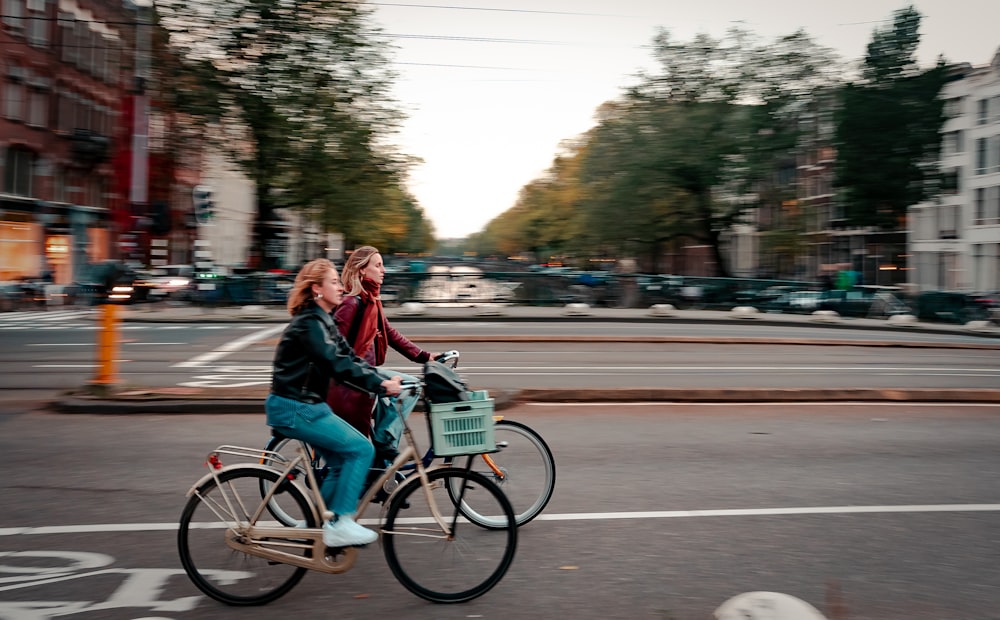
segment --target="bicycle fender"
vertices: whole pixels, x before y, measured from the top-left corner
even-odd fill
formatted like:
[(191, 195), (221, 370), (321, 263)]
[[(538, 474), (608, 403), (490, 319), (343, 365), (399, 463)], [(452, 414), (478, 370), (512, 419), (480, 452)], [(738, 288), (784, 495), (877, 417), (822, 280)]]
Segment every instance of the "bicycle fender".
[(207, 482), (212, 480), (217, 476), (229, 471), (236, 469), (258, 470), (274, 472), (274, 469), (260, 464), (242, 463), (236, 463), (211, 471), (200, 478), (187, 492), (184, 496), (190, 497)]

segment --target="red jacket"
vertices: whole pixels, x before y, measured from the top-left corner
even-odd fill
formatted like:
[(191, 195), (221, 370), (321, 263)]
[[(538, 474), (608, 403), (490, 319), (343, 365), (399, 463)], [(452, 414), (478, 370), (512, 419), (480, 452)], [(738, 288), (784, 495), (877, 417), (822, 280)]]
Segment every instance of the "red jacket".
[[(409, 340), (389, 324), (387, 318), (384, 323), (388, 346), (395, 350), (412, 362), (421, 363), (428, 361), (430, 354)], [(344, 297), (341, 303), (334, 312), (334, 320), (340, 333), (347, 339), (352, 348), (357, 349), (356, 343), (350, 340), (351, 327), (356, 319), (360, 306), (360, 297), (351, 295)], [(379, 366), (385, 363), (384, 359), (376, 359), (375, 347), (371, 346), (363, 358), (372, 366)]]
[[(371, 434), (372, 397), (367, 393), (331, 381), (331, 386), (326, 399), (334, 413), (348, 422), (367, 437)], [(423, 350), (394, 329), (386, 320), (384, 324), (388, 346), (394, 349), (411, 361), (424, 364), (430, 357), (430, 352)], [(337, 329), (349, 342), (353, 349), (355, 342), (350, 342), (351, 329), (356, 319), (359, 319), (360, 301), (358, 296), (345, 296), (333, 314)], [(370, 346), (363, 357), (371, 366), (378, 366), (384, 363), (385, 359), (376, 359), (376, 346)], [(356, 326), (353, 332), (357, 333)]]

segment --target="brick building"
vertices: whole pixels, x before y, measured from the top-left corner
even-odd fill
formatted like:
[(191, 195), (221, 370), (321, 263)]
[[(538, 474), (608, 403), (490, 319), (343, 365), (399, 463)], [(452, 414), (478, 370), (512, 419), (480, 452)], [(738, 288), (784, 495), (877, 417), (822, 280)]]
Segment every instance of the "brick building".
[(119, 257), (118, 236), (136, 225), (129, 203), (132, 128), (126, 122), (136, 83), (134, 62), (137, 8), (120, 0), (3, 0), (0, 27), (0, 259), (0, 280), (38, 276), (49, 271), (57, 284), (81, 279), (89, 263)]

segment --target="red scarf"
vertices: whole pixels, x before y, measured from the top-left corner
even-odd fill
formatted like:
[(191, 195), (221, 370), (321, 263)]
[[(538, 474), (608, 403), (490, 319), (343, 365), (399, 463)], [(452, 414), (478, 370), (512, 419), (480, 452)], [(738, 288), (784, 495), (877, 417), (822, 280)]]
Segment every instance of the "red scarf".
[(383, 364), (386, 358), (387, 344), (385, 333), (385, 322), (381, 300), (379, 296), (381, 285), (365, 277), (362, 281), (362, 290), (359, 296), (364, 308), (353, 347), (357, 355), (363, 358), (370, 349), (375, 348), (375, 366)]

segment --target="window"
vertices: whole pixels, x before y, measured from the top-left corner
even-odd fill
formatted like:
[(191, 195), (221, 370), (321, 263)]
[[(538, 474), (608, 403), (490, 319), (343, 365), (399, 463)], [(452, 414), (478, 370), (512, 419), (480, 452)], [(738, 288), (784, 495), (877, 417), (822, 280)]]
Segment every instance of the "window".
[(1000, 134), (999, 134), (988, 139), (990, 144), (988, 158), (988, 167), (990, 172), (1000, 172)]
[(974, 207), (974, 225), (981, 225), (985, 223), (986, 188), (978, 188), (975, 190)]
[(945, 132), (943, 138), (943, 155), (947, 156), (964, 152), (964, 136), (962, 130), (955, 130), (957, 131)]
[(58, 100), (57, 121), (56, 125), (59, 131), (69, 133), (74, 128), (75, 122), (73, 118), (74, 104), (74, 100), (75, 96), (71, 93), (66, 91), (59, 91), (58, 96)]
[(964, 101), (964, 97), (955, 97), (946, 100), (944, 106), (944, 115), (948, 118), (955, 118), (959, 116), (963, 113)]
[(976, 174), (985, 174), (987, 171), (987, 138), (978, 138), (976, 141), (976, 164), (975, 166)]
[(53, 200), (56, 202), (67, 202), (66, 182), (65, 169), (61, 166), (56, 166), (54, 171), (53, 180)]
[(78, 55), (78, 45), (76, 37), (76, 25), (74, 16), (68, 13), (60, 12), (58, 23), (60, 35), (61, 56), (61, 60), (71, 63), (75, 63)]
[(35, 160), (35, 153), (21, 146), (11, 146), (7, 152), (6, 164), (4, 170), (4, 191), (11, 194), (22, 196), (31, 196), (33, 171)]
[(958, 205), (944, 205), (939, 208), (939, 237), (942, 239), (953, 239), (958, 238)]
[(943, 194), (953, 195), (959, 193), (960, 189), (960, 182), (961, 168), (957, 167), (949, 170), (943, 171), (941, 178), (941, 189)]
[(986, 188), (984, 202), (983, 224), (1000, 224), (1000, 185)]
[(46, 47), (49, 39), (49, 33), (48, 29), (49, 23), (45, 14), (45, 0), (27, 0), (28, 24), (28, 39), (31, 44), (37, 47)]
[(989, 100), (984, 98), (977, 101), (977, 106), (978, 110), (977, 115), (977, 125), (986, 125), (989, 120), (989, 112), (988, 108)]
[(35, 127), (44, 128), (48, 126), (48, 92), (32, 88), (29, 92), (29, 100), (27, 124)]
[(995, 123), (1000, 121), (1000, 94), (992, 97), (991, 101), (992, 113), (992, 121)]
[(2, 6), (3, 14), (3, 23), (11, 30), (17, 32), (22, 32), (25, 26), (24, 22), (25, 4), (25, 0), (3, 0)]
[(23, 68), (12, 64), (8, 69), (7, 79), (4, 84), (3, 97), (3, 113), (6, 118), (11, 120), (20, 121), (24, 121), (24, 114), (26, 91), (24, 80), (26, 73)]

